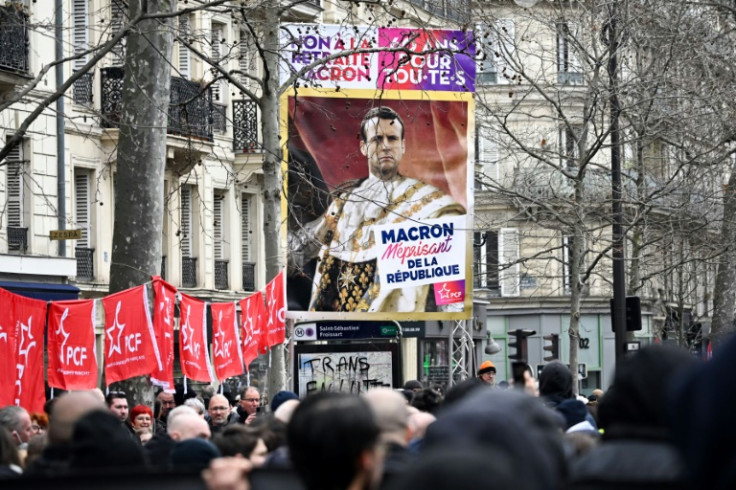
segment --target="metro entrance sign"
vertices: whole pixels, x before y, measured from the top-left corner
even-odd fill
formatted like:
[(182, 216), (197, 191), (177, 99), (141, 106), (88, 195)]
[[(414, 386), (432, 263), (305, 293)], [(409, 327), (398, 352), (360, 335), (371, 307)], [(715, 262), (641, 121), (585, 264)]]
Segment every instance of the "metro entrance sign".
[(356, 340), (354, 339), (394, 339), (400, 336), (399, 326), (395, 322), (385, 321), (361, 322), (339, 321), (326, 321), (322, 322), (317, 322), (299, 323), (294, 326), (294, 341)]

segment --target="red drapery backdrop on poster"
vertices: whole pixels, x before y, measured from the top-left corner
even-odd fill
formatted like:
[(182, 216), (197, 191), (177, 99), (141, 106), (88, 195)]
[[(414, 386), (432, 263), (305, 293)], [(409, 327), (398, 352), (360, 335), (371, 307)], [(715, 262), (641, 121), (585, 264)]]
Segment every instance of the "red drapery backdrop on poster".
[(252, 295), (240, 301), (242, 320), (243, 362), (247, 369), (253, 360), (258, 357), (261, 350), (261, 343), (262, 339), (263, 325), (266, 314), (262, 292), (257, 292)]
[(212, 303), (211, 307), (213, 331), (213, 364), (216, 376), (220, 381), (230, 377), (244, 374), (243, 365), (242, 351), (239, 339), (236, 307), (236, 303)]
[(146, 286), (142, 285), (106, 297), (102, 299), (105, 312), (105, 379), (108, 386), (112, 383), (138, 376), (151, 374), (159, 361), (150, 313)]
[(49, 307), (47, 336), (48, 356), (48, 368), (47, 373), (49, 386), (66, 390), (87, 390), (95, 388), (97, 384), (98, 365), (96, 355), (94, 323), (95, 319), (95, 300), (59, 301), (52, 302)]
[(46, 322), (47, 305), (46, 301), (41, 301), (13, 294), (10, 307), (15, 321), (15, 365), (16, 369), (14, 397), (13, 404), (23, 407), (30, 412), (42, 412), (45, 403), (44, 376), (44, 330)]
[(181, 293), (180, 308), (180, 327), (179, 348), (181, 368), (185, 377), (196, 381), (211, 382), (211, 369), (207, 344), (206, 327), (206, 302), (197, 299)]
[(174, 355), (174, 320), (176, 296), (177, 291), (175, 287), (156, 275), (152, 280), (154, 291), (154, 312), (153, 321), (155, 336), (161, 360), (161, 368), (157, 365), (151, 375), (151, 382), (155, 385), (163, 387), (165, 391), (173, 392), (175, 390), (173, 377)]
[(284, 271), (282, 271), (266, 286), (266, 307), (268, 318), (266, 327), (267, 335), (267, 346), (270, 347), (283, 344), (285, 340), (285, 306)]

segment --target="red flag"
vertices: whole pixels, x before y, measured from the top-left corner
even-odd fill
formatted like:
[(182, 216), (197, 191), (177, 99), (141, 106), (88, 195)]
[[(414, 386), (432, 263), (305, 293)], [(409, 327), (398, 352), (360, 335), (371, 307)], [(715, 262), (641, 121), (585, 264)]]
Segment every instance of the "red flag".
[(156, 366), (158, 352), (156, 348), (152, 320), (150, 314), (146, 285), (142, 285), (102, 298), (105, 314), (105, 378), (108, 386), (112, 383), (138, 376), (151, 374)]
[(153, 279), (154, 297), (154, 311), (153, 322), (156, 341), (162, 365), (157, 365), (151, 375), (152, 384), (163, 387), (167, 391), (174, 391), (173, 369), (174, 361), (174, 317), (176, 294), (176, 288), (156, 275)]
[(283, 344), (285, 340), (285, 305), (284, 272), (283, 270), (266, 286), (266, 300), (267, 304), (268, 320), (266, 328), (267, 332), (267, 346), (270, 347)]
[(265, 340), (265, 336), (261, 334), (265, 315), (265, 309), (262, 292), (257, 292), (252, 295), (240, 301), (242, 325), (243, 330), (242, 339), (243, 364), (248, 368), (252, 361), (259, 356), (262, 337)]
[(87, 390), (95, 388), (97, 384), (98, 365), (96, 356), (95, 337), (95, 300), (75, 300), (54, 302), (50, 303), (47, 334), (48, 358), (48, 382), (49, 386), (66, 390)]
[(180, 308), (180, 333), (179, 348), (181, 368), (184, 376), (196, 381), (211, 382), (211, 369), (209, 355), (207, 347), (206, 322), (206, 303), (181, 293)]
[(0, 407), (13, 404), (14, 400), (14, 382), (16, 378), (15, 367), (16, 352), (15, 339), (15, 323), (12, 308), (14, 294), (4, 289), (0, 289), (0, 302), (3, 306), (0, 310)]
[(229, 377), (243, 374), (243, 363), (242, 352), (239, 340), (236, 307), (235, 303), (211, 303), (213, 334), (213, 362), (215, 373), (218, 379), (223, 380)]
[(45, 403), (44, 378), (44, 340), (43, 336), (46, 320), (47, 302), (12, 294), (12, 308), (15, 321), (16, 367), (14, 398), (14, 404), (22, 407), (31, 412), (42, 412)]

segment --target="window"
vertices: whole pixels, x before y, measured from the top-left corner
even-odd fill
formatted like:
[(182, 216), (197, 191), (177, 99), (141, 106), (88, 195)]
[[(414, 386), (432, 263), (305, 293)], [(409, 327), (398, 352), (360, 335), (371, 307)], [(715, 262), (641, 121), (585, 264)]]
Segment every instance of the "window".
[(240, 79), (241, 83), (246, 87), (253, 88), (254, 83), (247, 75), (255, 76), (256, 67), (255, 55), (250, 48), (251, 46), (249, 34), (245, 31), (241, 31), (240, 36), (240, 41), (238, 47), (238, 55), (239, 71), (241, 72)]
[[(211, 60), (218, 65), (223, 58), (224, 36), (224, 25), (213, 22), (211, 32)], [(218, 80), (211, 85), (212, 95), (212, 100), (215, 102), (223, 102), (225, 91), (222, 86), (224, 81)], [(219, 72), (213, 69), (213, 76), (216, 78), (220, 76)]]
[(560, 160), (561, 166), (568, 169), (577, 168), (579, 153), (578, 140), (579, 136), (582, 132), (582, 127), (565, 125), (559, 129), (559, 144)]
[(474, 235), (474, 241), (477, 246), (474, 247), (474, 269), (475, 273), (474, 278), (474, 287), (489, 289), (500, 294), (499, 271), (499, 236), (497, 231), (493, 230), (489, 230), (482, 232), (476, 232)]
[(222, 191), (216, 191), (214, 195), (213, 206), (213, 230), (215, 265), (215, 285), (216, 289), (229, 289), (228, 263), (227, 236), (227, 219), (225, 206), (227, 202), (226, 197), (226, 193)]
[(498, 145), (493, 136), (491, 129), (483, 125), (477, 126), (476, 149), (477, 170), (476, 179), (476, 190), (492, 190), (499, 182)]
[(499, 249), (500, 265), (499, 280), (501, 288), (501, 294), (506, 297), (519, 296), (520, 292), (520, 285), (519, 281), (520, 275), (520, 266), (519, 262), (520, 254), (520, 239), (518, 229), (508, 228), (501, 228), (499, 235)]
[[(127, 8), (124, 0), (111, 0), (111, 12), (110, 21), (111, 37), (122, 31), (127, 21)], [(112, 49), (113, 59), (113, 65), (117, 66), (121, 66), (124, 64), (125, 56), (125, 37), (123, 37), (120, 42)]]
[(76, 280), (92, 280), (94, 277), (94, 265), (93, 254), (94, 250), (91, 245), (91, 214), (92, 208), (90, 199), (91, 195), (91, 172), (84, 169), (75, 169), (74, 174), (74, 211), (75, 227), (82, 230), (82, 238), (77, 240), (75, 244), (75, 256), (77, 264)]
[(197, 266), (196, 262), (194, 242), (192, 233), (194, 229), (193, 203), (194, 199), (194, 186), (190, 185), (182, 185), (180, 191), (180, 242), (182, 262), (182, 278), (181, 283), (183, 287), (197, 287)]
[[(88, 25), (88, 0), (73, 0), (72, 7), (72, 29), (73, 55), (78, 56), (73, 62), (73, 67), (74, 71), (81, 70), (88, 61), (88, 55), (84, 54), (87, 50), (89, 46)], [(78, 104), (90, 104), (92, 101), (92, 71), (84, 74), (75, 81), (73, 89), (73, 101)]]
[[(190, 49), (180, 41), (178, 44), (178, 68), (179, 76), (183, 78), (190, 78)], [(191, 39), (190, 19), (189, 15), (181, 15), (179, 18), (179, 37), (189, 43)]]
[(25, 212), (25, 194), (24, 190), (26, 182), (27, 163), (24, 159), (23, 141), (16, 144), (4, 160), (6, 172), (6, 189), (7, 205), (6, 205), (8, 249), (12, 251), (26, 251), (28, 245)]
[(558, 84), (572, 85), (581, 84), (583, 80), (582, 68), (578, 54), (579, 32), (578, 24), (571, 22), (557, 22), (557, 58)]
[(242, 282), (243, 290), (250, 291), (255, 291), (255, 269), (254, 256), (252, 214), (253, 214), (252, 195), (248, 194), (242, 194), (241, 199), (241, 207), (240, 211), (241, 215), (241, 250), (242, 272)]
[(508, 84), (513, 80), (515, 74), (509, 62), (513, 56), (515, 48), (515, 28), (513, 19), (500, 19), (492, 26), (482, 25), (476, 26), (476, 57), (477, 61), (476, 80), (476, 85)]

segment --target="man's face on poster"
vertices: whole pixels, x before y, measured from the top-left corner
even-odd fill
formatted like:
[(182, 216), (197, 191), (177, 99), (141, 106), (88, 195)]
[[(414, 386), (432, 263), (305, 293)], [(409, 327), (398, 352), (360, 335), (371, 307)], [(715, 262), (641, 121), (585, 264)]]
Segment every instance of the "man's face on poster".
[(381, 180), (387, 181), (393, 179), (398, 173), (398, 168), (405, 150), (401, 124), (398, 120), (382, 119), (377, 117), (372, 119), (365, 124), (365, 130), (366, 140), (361, 143), (361, 152), (367, 157), (370, 171), (375, 176)]

